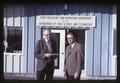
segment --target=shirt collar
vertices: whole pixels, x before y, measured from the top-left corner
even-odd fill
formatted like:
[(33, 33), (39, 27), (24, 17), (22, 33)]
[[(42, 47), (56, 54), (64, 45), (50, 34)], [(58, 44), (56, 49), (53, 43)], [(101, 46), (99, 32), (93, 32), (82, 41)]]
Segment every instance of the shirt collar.
[(75, 44), (75, 42), (71, 44), (72, 47), (72, 49)]
[(44, 39), (47, 44), (48, 40), (46, 39)]

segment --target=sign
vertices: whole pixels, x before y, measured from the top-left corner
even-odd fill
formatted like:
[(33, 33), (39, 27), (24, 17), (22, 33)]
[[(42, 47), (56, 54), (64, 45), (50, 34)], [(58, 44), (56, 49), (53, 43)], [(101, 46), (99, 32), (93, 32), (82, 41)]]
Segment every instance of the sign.
[(84, 16), (70, 15), (40, 15), (36, 17), (36, 26), (42, 27), (46, 26), (51, 27), (58, 27), (62, 28), (73, 27), (77, 27), (75, 28), (80, 27), (95, 27), (95, 16)]

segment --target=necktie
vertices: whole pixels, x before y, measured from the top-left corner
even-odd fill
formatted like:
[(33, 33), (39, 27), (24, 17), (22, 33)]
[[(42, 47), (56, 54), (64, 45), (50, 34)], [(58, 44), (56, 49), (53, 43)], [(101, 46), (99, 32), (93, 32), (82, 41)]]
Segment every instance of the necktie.
[(72, 45), (70, 45), (70, 51), (72, 49)]
[[(48, 51), (50, 53), (52, 53), (52, 50), (50, 41), (48, 39), (47, 43)], [(49, 57), (48, 60), (49, 64), (51, 61), (51, 57)]]
[(52, 51), (51, 44), (49, 40), (47, 42), (48, 50), (51, 54)]

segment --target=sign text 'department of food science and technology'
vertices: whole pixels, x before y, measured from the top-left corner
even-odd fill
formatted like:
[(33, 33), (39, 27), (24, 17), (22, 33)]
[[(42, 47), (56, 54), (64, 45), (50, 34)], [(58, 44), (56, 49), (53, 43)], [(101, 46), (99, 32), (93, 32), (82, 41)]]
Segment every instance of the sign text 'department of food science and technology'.
[(37, 15), (36, 22), (36, 26), (42, 27), (45, 26), (51, 26), (56, 27), (54, 26), (68, 27), (95, 27), (95, 16), (82, 16), (68, 15), (39, 15), (38, 17)]

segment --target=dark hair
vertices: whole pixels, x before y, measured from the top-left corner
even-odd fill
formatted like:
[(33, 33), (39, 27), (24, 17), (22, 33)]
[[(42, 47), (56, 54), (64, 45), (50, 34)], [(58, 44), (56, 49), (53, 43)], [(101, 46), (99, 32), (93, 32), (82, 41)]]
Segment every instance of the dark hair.
[(72, 32), (68, 32), (67, 35), (73, 35), (74, 36)]
[(73, 38), (76, 40), (75, 34), (71, 32), (68, 32), (67, 35), (73, 35)]

